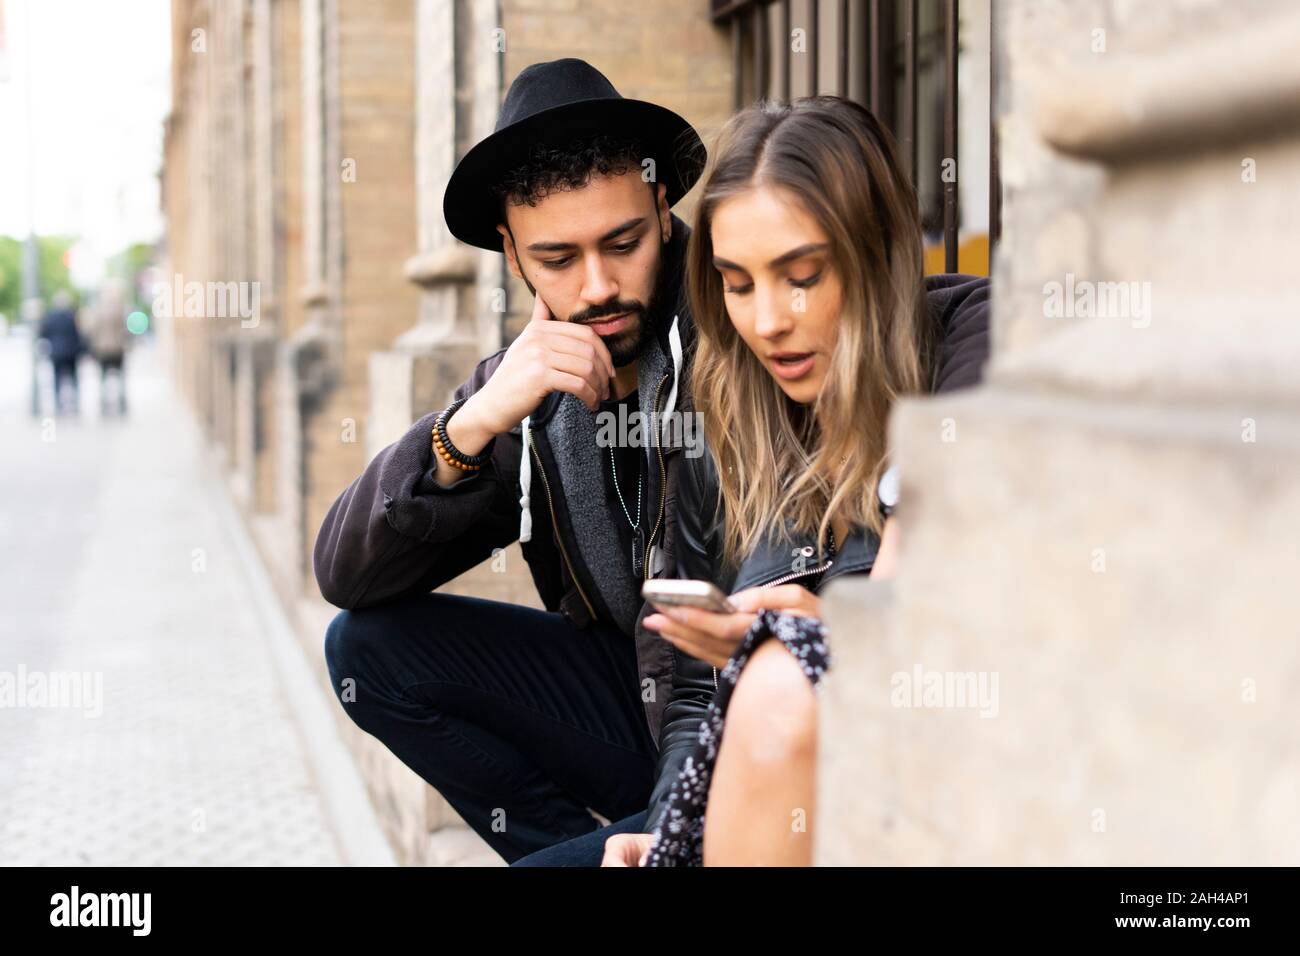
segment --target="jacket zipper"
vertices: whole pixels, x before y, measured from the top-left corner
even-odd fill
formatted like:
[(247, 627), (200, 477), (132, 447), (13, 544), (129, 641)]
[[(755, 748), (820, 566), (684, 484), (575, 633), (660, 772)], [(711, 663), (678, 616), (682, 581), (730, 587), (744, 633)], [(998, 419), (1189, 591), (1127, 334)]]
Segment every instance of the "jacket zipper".
[[(643, 573), (646, 580), (651, 579), (650, 555), (653, 548), (654, 540), (663, 520), (666, 503), (666, 471), (663, 454), (661, 433), (657, 433), (655, 445), (658, 457), (660, 472), (660, 510), (651, 534), (647, 541), (646, 549), (643, 558)], [(658, 422), (659, 404), (663, 386), (671, 376), (665, 375), (657, 386), (654, 403), (654, 420)]]
[(575, 572), (563, 542), (563, 537), (560, 532), (547, 476), (533, 438), (531, 431), (528, 438), (531, 451), (541, 477), (543, 486), (546, 492), (551, 517), (553, 534), (561, 553), (570, 576), (593, 621), (597, 618), (594, 609), (583, 589), (579, 579)]
[(772, 587), (787, 583), (797, 578), (822, 573), (829, 569), (834, 564), (834, 559), (830, 558), (822, 566), (801, 572), (797, 572), (777, 578), (773, 580), (760, 585), (755, 585), (758, 587)]

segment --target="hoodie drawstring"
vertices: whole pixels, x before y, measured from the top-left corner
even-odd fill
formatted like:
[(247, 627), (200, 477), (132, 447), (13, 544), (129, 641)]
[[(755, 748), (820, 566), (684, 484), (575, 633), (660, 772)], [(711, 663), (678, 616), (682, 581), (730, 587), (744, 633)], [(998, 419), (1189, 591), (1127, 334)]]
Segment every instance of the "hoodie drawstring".
[[(520, 467), (520, 480), (521, 496), (519, 501), (521, 509), (519, 543), (526, 543), (531, 540), (532, 522), (530, 499), (532, 463), (530, 451), (530, 417), (525, 417), (522, 422), (522, 449)], [(681, 338), (678, 326), (678, 316), (675, 315), (668, 335), (674, 373), (673, 381), (660, 422), (660, 440), (664, 438), (664, 431), (676, 405), (683, 353)]]
[(663, 444), (666, 431), (676, 406), (683, 354), (681, 338), (678, 326), (678, 316), (675, 315), (668, 334), (669, 345), (673, 364), (673, 382), (660, 419), (660, 439)]
[(522, 453), (520, 467), (520, 478), (521, 496), (520, 500), (521, 512), (519, 535), (519, 543), (526, 543), (531, 540), (532, 520), (530, 505), (531, 473), (530, 436), (530, 416), (524, 418), (522, 422)]

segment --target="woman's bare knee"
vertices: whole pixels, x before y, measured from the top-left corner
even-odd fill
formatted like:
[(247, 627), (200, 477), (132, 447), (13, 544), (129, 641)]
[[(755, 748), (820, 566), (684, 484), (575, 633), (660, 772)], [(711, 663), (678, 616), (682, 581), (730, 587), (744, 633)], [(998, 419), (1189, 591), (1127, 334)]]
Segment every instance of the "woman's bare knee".
[(742, 672), (728, 707), (725, 728), (709, 793), (709, 811), (705, 821), (704, 853), (705, 865), (807, 865), (811, 858), (809, 840), (815, 797), (814, 786), (816, 751), (816, 698), (811, 684), (794, 658), (779, 641), (771, 640), (760, 646)]
[(739, 760), (756, 768), (773, 767), (778, 769), (800, 759), (806, 759), (816, 748), (816, 700), (813, 687), (797, 661), (779, 641), (769, 640), (757, 649), (741, 673), (727, 711), (725, 735), (729, 749)]

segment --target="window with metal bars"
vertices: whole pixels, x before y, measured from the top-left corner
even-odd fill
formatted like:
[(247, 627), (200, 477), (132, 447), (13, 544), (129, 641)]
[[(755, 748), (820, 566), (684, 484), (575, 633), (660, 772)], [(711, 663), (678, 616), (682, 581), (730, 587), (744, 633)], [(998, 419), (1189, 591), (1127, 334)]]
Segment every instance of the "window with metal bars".
[(903, 164), (916, 186), (927, 244), (926, 270), (988, 274), (991, 249), (998, 237), (1000, 212), (996, 141), (989, 112), (995, 75), (992, 52), (994, 0), (911, 0), (710, 0), (710, 13), (714, 23), (731, 31), (734, 108), (739, 109), (761, 99), (789, 99), (818, 93), (849, 97), (869, 108), (896, 139)]

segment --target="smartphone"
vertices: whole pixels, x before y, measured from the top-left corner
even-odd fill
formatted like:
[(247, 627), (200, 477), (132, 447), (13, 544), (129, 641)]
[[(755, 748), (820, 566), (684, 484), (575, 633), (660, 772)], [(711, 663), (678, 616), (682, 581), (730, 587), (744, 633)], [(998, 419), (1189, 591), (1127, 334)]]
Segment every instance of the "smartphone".
[(698, 580), (652, 579), (643, 584), (642, 597), (655, 606), (682, 606), (699, 608), (716, 613), (727, 614), (735, 613), (736, 609), (729, 602), (723, 592), (710, 582)]

